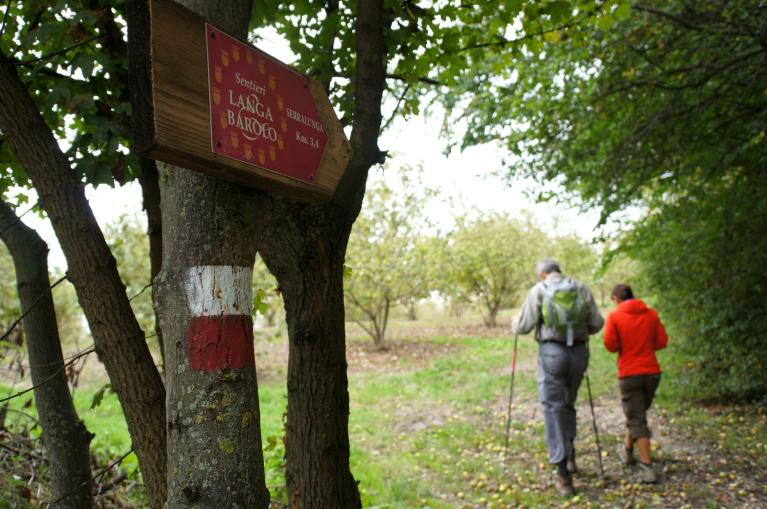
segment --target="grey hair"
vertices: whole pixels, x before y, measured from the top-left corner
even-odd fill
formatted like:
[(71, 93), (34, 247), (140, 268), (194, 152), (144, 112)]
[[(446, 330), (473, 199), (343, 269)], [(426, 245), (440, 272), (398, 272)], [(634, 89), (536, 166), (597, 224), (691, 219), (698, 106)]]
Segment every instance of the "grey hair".
[(553, 259), (549, 258), (538, 262), (536, 266), (536, 274), (539, 275), (543, 273), (547, 274), (553, 272), (561, 272), (560, 266), (558, 262)]

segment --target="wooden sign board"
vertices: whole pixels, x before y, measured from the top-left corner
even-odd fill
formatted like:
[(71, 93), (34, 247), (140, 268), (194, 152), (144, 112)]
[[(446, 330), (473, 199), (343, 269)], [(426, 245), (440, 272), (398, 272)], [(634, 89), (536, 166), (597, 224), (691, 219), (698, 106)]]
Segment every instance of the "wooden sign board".
[(206, 23), (204, 19), (171, 0), (152, 0), (149, 4), (150, 81), (152, 102), (138, 112), (142, 126), (134, 135), (137, 150), (144, 156), (306, 201), (322, 202), (331, 198), (351, 156), (350, 145), (321, 84), (293, 70), (270, 56)]

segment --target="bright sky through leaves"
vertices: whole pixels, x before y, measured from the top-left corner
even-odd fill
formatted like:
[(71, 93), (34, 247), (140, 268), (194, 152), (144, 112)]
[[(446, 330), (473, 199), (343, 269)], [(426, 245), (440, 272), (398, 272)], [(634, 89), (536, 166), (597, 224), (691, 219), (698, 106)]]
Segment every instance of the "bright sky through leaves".
[[(481, 212), (498, 211), (518, 215), (524, 210), (532, 210), (537, 224), (554, 227), (563, 233), (572, 232), (589, 241), (597, 235), (594, 229), (600, 217), (597, 211), (581, 212), (575, 208), (568, 208), (550, 203), (536, 203), (533, 197), (526, 196), (525, 192), (531, 189), (530, 181), (519, 181), (511, 187), (494, 174), (502, 171), (502, 161), (508, 154), (492, 145), (474, 146), (462, 152), (455, 148), (448, 158), (444, 155), (445, 141), (440, 135), (442, 113), (434, 112), (431, 117), (420, 115), (404, 120), (398, 117), (381, 138), (379, 145), (390, 153), (387, 172), (375, 167), (371, 173), (371, 181), (384, 178), (395, 190), (400, 181), (397, 169), (406, 166), (423, 168), (422, 179), (423, 185), (440, 191), (440, 197), (432, 202), (422, 211), (441, 229), (449, 228), (456, 213), (474, 208)], [(144, 222), (141, 204), (141, 191), (137, 182), (113, 188), (103, 185), (95, 189), (88, 185), (87, 195), (98, 221), (102, 226), (115, 220), (123, 213), (138, 214)], [(49, 245), (51, 264), (62, 268), (67, 265), (48, 221), (29, 215), (24, 220), (39, 232)], [(295, 59), (285, 42), (280, 42), (280, 36), (271, 30), (264, 30), (256, 46), (279, 59), (289, 63)]]

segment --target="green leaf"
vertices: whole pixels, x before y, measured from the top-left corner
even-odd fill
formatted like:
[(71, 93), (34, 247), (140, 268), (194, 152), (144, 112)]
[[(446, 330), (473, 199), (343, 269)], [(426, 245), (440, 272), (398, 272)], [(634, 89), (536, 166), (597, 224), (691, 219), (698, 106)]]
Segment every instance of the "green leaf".
[(629, 1), (623, 1), (619, 3), (614, 12), (614, 17), (617, 21), (621, 21), (626, 19), (630, 16), (631, 12), (631, 5)]
[(602, 30), (609, 30), (612, 26), (614, 21), (612, 16), (608, 13), (601, 15), (597, 18), (597, 26)]
[(572, 7), (569, 1), (554, 1), (548, 8), (551, 18), (551, 20), (554, 25), (558, 25), (567, 20), (572, 14)]
[(256, 313), (264, 314), (268, 311), (269, 307), (268, 303), (266, 301), (266, 293), (263, 288), (259, 288), (254, 292), (253, 301), (253, 312)]
[(82, 52), (77, 55), (74, 59), (71, 64), (71, 69), (80, 69), (83, 75), (86, 79), (90, 78), (92, 75), (95, 63), (94, 57), (92, 55)]
[(557, 43), (561, 40), (561, 36), (559, 31), (552, 31), (554, 32), (549, 32), (545, 34), (544, 33), (544, 38), (549, 42), (553, 43)]
[(95, 409), (101, 404), (106, 393), (111, 390), (111, 384), (107, 383), (101, 387), (94, 393), (90, 407), (91, 410)]
[(274, 450), (279, 444), (280, 443), (280, 439), (275, 435), (271, 435), (267, 437), (267, 444), (264, 448), (264, 451), (267, 452)]

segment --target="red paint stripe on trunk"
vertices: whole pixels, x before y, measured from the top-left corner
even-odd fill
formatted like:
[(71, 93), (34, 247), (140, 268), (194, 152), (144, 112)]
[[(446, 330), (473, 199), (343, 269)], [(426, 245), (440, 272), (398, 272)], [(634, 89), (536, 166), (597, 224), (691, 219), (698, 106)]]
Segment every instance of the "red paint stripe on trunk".
[(224, 315), (222, 316), (205, 316), (193, 317), (187, 332), (187, 342), (189, 350), (190, 369), (197, 371), (213, 372), (229, 369), (255, 368), (252, 318), (248, 315)]

